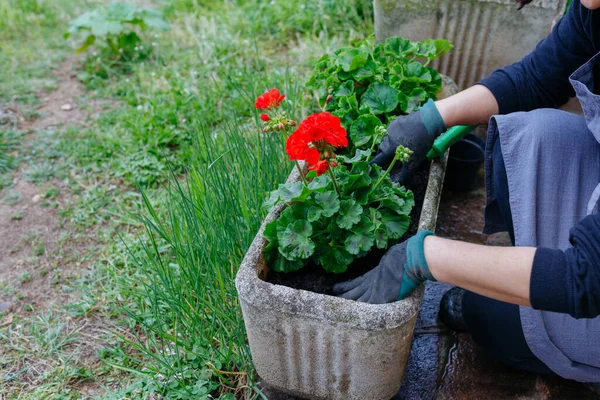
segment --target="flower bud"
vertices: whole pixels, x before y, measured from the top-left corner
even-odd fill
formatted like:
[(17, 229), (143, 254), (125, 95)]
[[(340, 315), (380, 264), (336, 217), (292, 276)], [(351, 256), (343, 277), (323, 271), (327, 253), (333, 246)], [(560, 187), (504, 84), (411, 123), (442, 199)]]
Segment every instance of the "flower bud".
[(270, 120), (270, 118), (268, 114), (264, 113), (260, 115), (260, 119), (265, 122)]
[(284, 129), (284, 127), (283, 123), (279, 123), (279, 129), (282, 130)]

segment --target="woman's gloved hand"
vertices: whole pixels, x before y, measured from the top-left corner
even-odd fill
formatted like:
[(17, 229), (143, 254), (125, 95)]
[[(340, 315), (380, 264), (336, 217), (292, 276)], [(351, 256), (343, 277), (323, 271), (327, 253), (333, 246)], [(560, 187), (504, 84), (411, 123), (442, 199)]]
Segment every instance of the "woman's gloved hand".
[(424, 238), (434, 233), (430, 231), (421, 231), (411, 238), (390, 248), (381, 260), (377, 267), (356, 279), (335, 284), (333, 290), (336, 295), (346, 298), (374, 304), (381, 304), (403, 299), (419, 287), (421, 283), (427, 280), (435, 281), (429, 270), (424, 253)]
[(396, 148), (401, 145), (413, 151), (413, 153), (410, 158), (402, 167), (399, 179), (401, 184), (408, 181), (415, 171), (426, 158), (427, 154), (432, 147), (433, 143), (436, 138), (447, 130), (447, 128), (433, 100), (430, 99), (426, 104), (421, 107), (419, 111), (410, 114), (406, 116), (400, 116), (393, 120), (388, 128), (388, 134), (381, 143), (377, 154), (372, 161), (372, 162), (384, 167), (388, 165), (394, 157)]

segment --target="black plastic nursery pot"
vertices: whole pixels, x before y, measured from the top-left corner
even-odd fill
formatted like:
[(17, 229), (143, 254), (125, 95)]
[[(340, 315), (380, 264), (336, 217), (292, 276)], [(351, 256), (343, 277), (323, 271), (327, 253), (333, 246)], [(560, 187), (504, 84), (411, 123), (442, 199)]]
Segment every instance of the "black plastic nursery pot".
[(452, 146), (450, 149), (446, 174), (444, 185), (448, 190), (462, 192), (472, 189), (474, 185), (485, 157), (485, 142), (480, 138), (472, 134), (470, 134)]

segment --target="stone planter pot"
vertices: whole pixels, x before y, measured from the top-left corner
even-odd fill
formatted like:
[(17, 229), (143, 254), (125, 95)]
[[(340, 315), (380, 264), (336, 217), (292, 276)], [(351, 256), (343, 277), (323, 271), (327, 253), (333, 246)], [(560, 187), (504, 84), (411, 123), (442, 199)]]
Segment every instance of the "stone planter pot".
[(381, 42), (390, 36), (402, 36), (412, 40), (420, 41), (430, 38), (442, 38), (450, 40), (456, 46), (451, 52), (432, 62), (432, 66), (455, 81), (460, 89), (465, 88), (491, 73), (495, 69), (503, 67), (517, 61), (534, 49), (537, 43), (549, 34), (554, 21), (563, 14), (567, 0), (536, 0), (519, 11), (513, 0), (432, 0), (428, 1), (406, 0), (374, 0), (374, 12), (376, 39)]
[[(266, 241), (263, 235), (265, 224), (277, 218), (283, 208), (282, 204), (269, 213), (244, 258), (236, 278), (236, 287), (238, 291), (254, 365), (264, 383), (291, 395), (312, 399), (353, 399), (388, 400), (396, 394), (401, 386), (410, 350), (413, 333), (423, 293), (423, 286), (405, 300), (381, 305), (373, 305), (273, 284), (264, 280), (268, 270), (263, 251)], [(419, 229), (434, 230), (447, 160), (446, 154), (442, 159), (432, 162), (427, 189), (419, 222)], [(444, 92), (449, 95), (457, 90), (455, 84), (446, 84)], [(295, 169), (287, 180), (293, 181), (300, 179)]]

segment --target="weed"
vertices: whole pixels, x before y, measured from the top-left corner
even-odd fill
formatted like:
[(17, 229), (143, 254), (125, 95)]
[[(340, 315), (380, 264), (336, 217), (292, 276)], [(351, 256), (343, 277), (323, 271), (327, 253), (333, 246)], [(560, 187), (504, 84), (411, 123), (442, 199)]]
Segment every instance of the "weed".
[(59, 189), (55, 187), (52, 187), (46, 191), (43, 197), (47, 199), (53, 199), (57, 198), (60, 193)]
[(14, 131), (8, 131), (0, 129), (0, 173), (8, 171), (15, 168), (17, 159), (16, 155), (20, 147), (21, 140), (22, 134), (18, 132)]
[(28, 271), (24, 271), (19, 277), (19, 282), (22, 284), (30, 282), (32, 280), (32, 276), (31, 275)]
[(45, 247), (43, 243), (39, 243), (34, 246), (33, 251), (36, 256), (40, 256), (44, 255), (45, 251)]
[(17, 204), (22, 201), (22, 193), (19, 192), (11, 189), (4, 195), (3, 200), (4, 203), (10, 206), (13, 206)]
[(153, 47), (148, 45), (144, 46), (141, 38), (135, 28), (146, 29), (150, 28), (163, 31), (169, 28), (160, 11), (155, 9), (139, 8), (130, 3), (113, 2), (107, 6), (98, 8), (83, 14), (71, 22), (65, 38), (76, 32), (83, 31), (87, 32), (84, 42), (77, 52), (82, 52), (99, 41), (96, 47), (100, 53), (94, 52), (86, 61), (86, 72), (77, 76), (84, 81), (88, 81), (94, 77), (105, 79), (109, 77), (112, 71), (119, 73), (131, 73), (130, 63), (138, 62), (149, 57)]
[(11, 215), (11, 220), (22, 220), (23, 218), (23, 212), (24, 211), (20, 210), (15, 213)]

